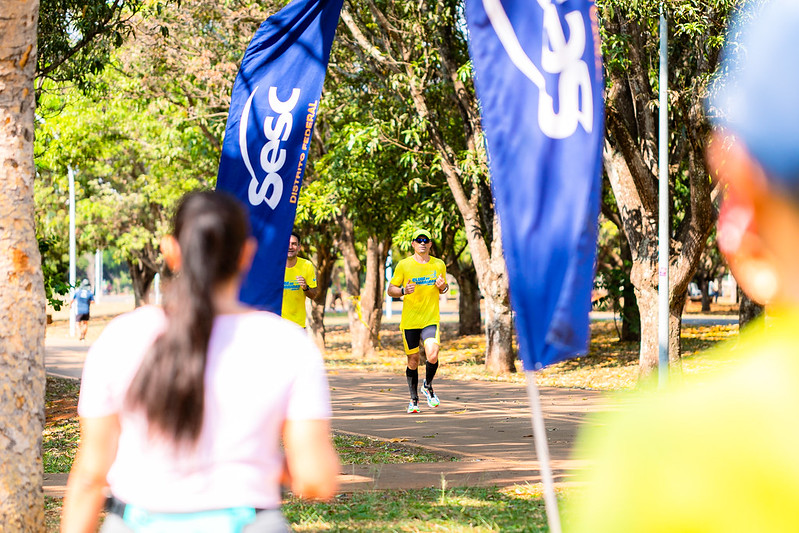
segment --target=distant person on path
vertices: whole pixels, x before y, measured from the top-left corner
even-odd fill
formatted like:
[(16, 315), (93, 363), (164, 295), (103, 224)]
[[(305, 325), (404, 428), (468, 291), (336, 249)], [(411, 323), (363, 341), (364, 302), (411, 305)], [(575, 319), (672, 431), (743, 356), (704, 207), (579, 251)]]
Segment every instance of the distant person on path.
[(738, 283), (751, 299), (766, 306), (767, 318), (743, 331), (738, 339), (713, 350), (714, 356), (725, 361), (724, 369), (676, 390), (657, 392), (603, 418), (584, 437), (578, 459), (589, 459), (593, 469), (582, 501), (569, 512), (576, 533), (647, 532), (733, 533), (737, 532), (799, 532), (799, 336), (799, 97), (799, 62), (792, 56), (799, 24), (799, 3), (793, 0), (750, 3), (755, 9), (742, 10), (733, 26), (722, 69), (730, 73), (711, 94), (710, 111), (717, 128), (706, 152), (712, 177), (727, 186), (718, 221), (718, 243)]
[[(105, 503), (109, 512), (100, 531), (106, 533), (145, 531), (240, 532), (253, 533), (290, 531), (281, 511), (281, 483), (287, 483), (295, 494), (309, 498), (331, 498), (336, 488), (338, 460), (331, 441), (329, 390), (321, 355), (308, 336), (276, 315), (247, 307), (238, 300), (239, 288), (256, 250), (243, 209), (235, 199), (219, 192), (200, 192), (184, 196), (175, 216), (173, 234), (162, 239), (161, 247), (167, 267), (178, 273), (167, 289), (164, 309), (147, 305), (113, 320), (90, 349), (84, 368), (78, 407), (82, 437), (67, 487), (60, 530), (65, 533), (95, 531), (99, 515)], [(106, 502), (106, 490), (114, 496)]]
[(84, 279), (71, 300), (71, 305), (76, 304), (76, 320), (79, 324), (80, 336), (81, 341), (85, 339), (88, 329), (88, 324), (90, 317), (90, 307), (92, 302), (94, 302), (94, 295), (91, 289), (90, 283), (88, 279)]
[(419, 229), (412, 234), (413, 255), (400, 261), (395, 270), (387, 291), (390, 297), (404, 297), (400, 327), (407, 360), (406, 376), (410, 393), (410, 402), (407, 408), (407, 413), (418, 413), (418, 368), (420, 361), (419, 349), (420, 343), (424, 344), (426, 360), (425, 378), (421, 387), (430, 407), (437, 407), (440, 402), (432, 387), (432, 382), (438, 368), (438, 359), (440, 340), (440, 321), (439, 296), (449, 290), (446, 278), (446, 267), (441, 259), (429, 256), (432, 244), (430, 234), (427, 230)]
[(305, 298), (316, 298), (318, 290), (315, 270), (311, 262), (298, 256), (299, 248), (299, 239), (296, 234), (292, 234), (289, 243), (286, 265), (281, 316), (296, 323), (301, 327), (305, 329), (307, 316)]

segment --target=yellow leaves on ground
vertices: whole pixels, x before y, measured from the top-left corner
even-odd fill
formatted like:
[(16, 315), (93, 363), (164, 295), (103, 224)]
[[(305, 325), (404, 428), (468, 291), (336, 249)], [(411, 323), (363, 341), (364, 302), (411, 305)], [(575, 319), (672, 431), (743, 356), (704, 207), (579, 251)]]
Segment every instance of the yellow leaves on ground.
[[(591, 329), (592, 336), (588, 354), (547, 367), (538, 373), (538, 383), (542, 386), (604, 390), (628, 390), (637, 387), (639, 347), (637, 342), (620, 342), (617, 328), (622, 327), (612, 321), (592, 322)], [(486, 372), (484, 365), (485, 334), (457, 336), (457, 324), (446, 323), (442, 325), (439, 376), (451, 379), (514, 382), (523, 383), (526, 378), (517, 360), (517, 373), (497, 376)], [(343, 368), (362, 370), (387, 371), (403, 375), (407, 360), (404, 353), (399, 331), (394, 323), (381, 328), (381, 346), (371, 358), (357, 358), (352, 356), (348, 326), (335, 326), (328, 329), (326, 336), (327, 349), (326, 362), (331, 370)], [(718, 342), (737, 337), (738, 324), (728, 325), (696, 326), (684, 325), (681, 332), (682, 346), (682, 371), (689, 374), (714, 368), (724, 363), (704, 355), (704, 352)]]

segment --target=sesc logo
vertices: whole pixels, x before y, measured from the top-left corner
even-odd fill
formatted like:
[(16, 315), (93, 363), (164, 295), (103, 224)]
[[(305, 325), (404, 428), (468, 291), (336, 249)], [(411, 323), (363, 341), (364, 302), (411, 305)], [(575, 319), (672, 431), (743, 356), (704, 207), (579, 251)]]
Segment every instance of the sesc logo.
[(239, 142), (242, 158), (251, 178), (248, 189), (248, 198), (251, 205), (255, 206), (265, 203), (274, 210), (281, 200), (283, 189), (283, 182), (280, 173), (284, 166), (287, 156), (284, 141), (288, 140), (293, 126), (293, 117), (291, 113), (296, 106), (301, 93), (300, 89), (294, 87), (288, 100), (282, 101), (278, 98), (276, 87), (270, 87), (268, 93), (268, 104), (275, 116), (270, 115), (264, 120), (263, 133), (267, 140), (266, 144), (261, 148), (259, 160), (261, 168), (265, 173), (263, 180), (259, 182), (249, 156), (247, 133), (248, 123), (252, 101), (258, 89), (257, 85), (250, 95), (244, 107), (240, 121)]
[[(585, 23), (582, 14), (578, 11), (569, 12), (564, 17), (568, 27), (568, 41), (555, 3), (549, 0), (537, 0), (543, 11), (543, 28), (545, 37), (542, 44), (541, 65), (543, 71), (557, 76), (557, 84), (549, 90), (554, 89), (558, 97), (558, 111), (555, 111), (555, 100), (549, 93), (544, 76), (523, 48), (500, 0), (482, 0), (485, 11), (500, 42), (514, 65), (539, 88), (538, 124), (543, 133), (554, 140), (570, 137), (581, 124), (587, 133), (591, 133), (594, 115), (591, 80), (588, 67), (582, 58), (587, 43)], [(555, 0), (559, 5), (566, 0)]]

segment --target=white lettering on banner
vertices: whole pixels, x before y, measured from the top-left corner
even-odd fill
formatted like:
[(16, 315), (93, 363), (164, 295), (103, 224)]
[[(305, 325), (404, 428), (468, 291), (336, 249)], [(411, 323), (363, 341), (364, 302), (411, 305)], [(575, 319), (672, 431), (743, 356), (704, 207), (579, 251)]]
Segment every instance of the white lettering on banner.
[(590, 75), (587, 65), (582, 59), (586, 43), (585, 21), (579, 11), (573, 11), (566, 14), (565, 18), (569, 28), (569, 38), (567, 42), (556, 6), (547, 0), (537, 0), (544, 12), (543, 27), (546, 36), (542, 48), (542, 69), (551, 74), (559, 74), (557, 86), (559, 111), (555, 113), (553, 97), (548, 94), (544, 76), (523, 49), (500, 0), (483, 0), (483, 6), (495, 32), (513, 64), (539, 88), (539, 100), (538, 123), (543, 133), (554, 140), (571, 136), (580, 123), (589, 134), (593, 125), (593, 101)]
[(277, 97), (277, 87), (270, 87), (268, 94), (268, 102), (271, 109), (278, 117), (268, 116), (264, 122), (263, 132), (267, 140), (260, 153), (260, 165), (266, 174), (263, 181), (259, 181), (250, 161), (247, 143), (247, 128), (251, 104), (258, 87), (256, 86), (245, 104), (240, 122), (239, 143), (244, 163), (251, 177), (248, 189), (248, 200), (254, 206), (265, 203), (274, 210), (279, 203), (283, 192), (283, 180), (278, 172), (283, 168), (286, 158), (286, 150), (281, 147), (281, 141), (285, 141), (289, 138), (293, 124), (293, 117), (291, 113), (298, 101), (301, 93), (300, 89), (294, 88), (288, 100), (282, 101)]
[(561, 22), (554, 4), (544, 5), (544, 28), (549, 44), (544, 44), (542, 52), (542, 68), (547, 72), (560, 75), (558, 83), (559, 113), (554, 112), (554, 99), (545, 91), (540, 92), (538, 117), (541, 130), (548, 136), (555, 139), (562, 139), (571, 136), (576, 130), (579, 122), (589, 134), (592, 130), (593, 120), (593, 105), (591, 81), (587, 64), (582, 59), (586, 42), (585, 24), (582, 15), (578, 10), (566, 13), (565, 18), (569, 28), (570, 40), (566, 40)]

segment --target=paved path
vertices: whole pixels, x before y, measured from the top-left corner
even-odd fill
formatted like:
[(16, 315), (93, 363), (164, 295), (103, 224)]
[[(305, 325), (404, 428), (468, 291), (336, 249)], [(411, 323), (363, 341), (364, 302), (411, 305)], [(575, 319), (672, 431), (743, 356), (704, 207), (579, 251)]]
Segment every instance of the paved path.
[[(342, 487), (344, 491), (393, 488), (441, 487), (443, 477), (449, 486), (503, 485), (540, 482), (539, 467), (535, 454), (526, 389), (523, 385), (477, 381), (435, 380), (435, 389), (443, 403), (433, 410), (422, 403), (420, 415), (409, 415), (404, 412), (407, 402), (407, 388), (404, 375), (344, 371), (330, 374), (334, 414), (333, 427), (338, 431), (387, 439), (401, 439), (403, 443), (421, 446), (459, 458), (456, 462), (417, 464), (345, 466)], [(576, 434), (587, 413), (599, 410), (607, 405), (598, 392), (548, 388), (541, 391), (551, 462), (557, 482), (569, 482), (583, 465), (570, 457)]]
[[(540, 481), (534, 449), (526, 388), (520, 384), (435, 379), (436, 392), (442, 400), (442, 405), (433, 410), (423, 403), (419, 415), (406, 415), (407, 387), (404, 375), (372, 372), (332, 371), (329, 375), (334, 416), (332, 424), (335, 431), (386, 439), (398, 439), (405, 444), (421, 446), (458, 458), (458, 461), (421, 464), (377, 465), (345, 465), (340, 481), (342, 492), (376, 489), (397, 488), (440, 487), (444, 478), (448, 486), (503, 485)], [(569, 457), (578, 428), (587, 413), (602, 409), (606, 404), (599, 392), (546, 388), (541, 392), (553, 469), (558, 482), (569, 482), (582, 464)], [(53, 327), (46, 339), (46, 366), (49, 374), (67, 377), (79, 377), (89, 344), (69, 338), (65, 332)], [(45, 494), (62, 496), (67, 474), (46, 474)], [(89, 343), (94, 338), (90, 330)]]

